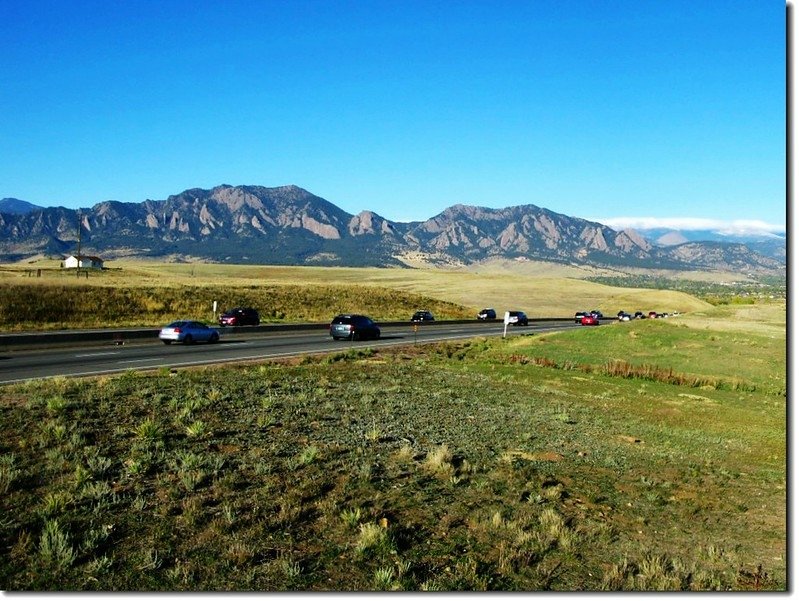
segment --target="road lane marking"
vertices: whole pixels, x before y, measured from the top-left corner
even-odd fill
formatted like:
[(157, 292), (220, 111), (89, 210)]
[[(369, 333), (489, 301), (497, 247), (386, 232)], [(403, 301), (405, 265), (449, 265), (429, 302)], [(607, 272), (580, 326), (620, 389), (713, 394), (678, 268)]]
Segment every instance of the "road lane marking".
[(88, 353), (82, 354), (78, 354), (74, 356), (77, 358), (93, 357), (100, 356), (117, 355), (121, 353), (118, 351), (109, 351), (107, 352)]
[(161, 359), (157, 357), (153, 357), (151, 358), (144, 359), (130, 360), (118, 361), (116, 362), (122, 364), (133, 363), (137, 363), (148, 362), (157, 361)]

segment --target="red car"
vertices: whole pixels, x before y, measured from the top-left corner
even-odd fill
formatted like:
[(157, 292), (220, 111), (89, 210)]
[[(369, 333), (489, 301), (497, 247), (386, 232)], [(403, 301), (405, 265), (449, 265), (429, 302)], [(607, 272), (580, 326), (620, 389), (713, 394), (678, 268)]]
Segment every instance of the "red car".
[(599, 325), (599, 320), (594, 316), (590, 314), (586, 315), (581, 318), (581, 325)]
[(237, 307), (223, 313), (219, 318), (219, 324), (222, 326), (231, 326), (260, 325), (260, 318), (258, 312), (252, 308), (245, 308)]

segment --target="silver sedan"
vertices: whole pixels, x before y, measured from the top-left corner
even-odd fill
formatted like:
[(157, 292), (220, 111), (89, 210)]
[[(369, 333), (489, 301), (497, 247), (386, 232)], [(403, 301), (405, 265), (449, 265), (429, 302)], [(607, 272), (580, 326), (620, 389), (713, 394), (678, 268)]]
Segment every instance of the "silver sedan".
[(191, 344), (198, 341), (203, 341), (211, 343), (215, 343), (219, 341), (220, 336), (218, 331), (201, 322), (186, 320), (180, 320), (171, 323), (160, 330), (159, 337), (167, 346), (173, 342), (181, 342), (185, 344)]

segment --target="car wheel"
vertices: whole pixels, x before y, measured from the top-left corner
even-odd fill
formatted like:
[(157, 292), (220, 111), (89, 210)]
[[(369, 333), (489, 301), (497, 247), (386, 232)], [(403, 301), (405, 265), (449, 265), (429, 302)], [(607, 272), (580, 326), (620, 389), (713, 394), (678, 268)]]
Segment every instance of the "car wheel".
[(163, 340), (162, 342), (166, 345), (170, 345), (172, 341), (170, 340)]
[(183, 341), (183, 342), (185, 345), (189, 345), (193, 343), (193, 339), (191, 335), (186, 335)]
[(333, 340), (336, 341), (340, 340), (340, 337), (336, 336), (332, 336)]
[(216, 333), (215, 333), (211, 335), (209, 342), (212, 343), (218, 343), (219, 341), (219, 335)]

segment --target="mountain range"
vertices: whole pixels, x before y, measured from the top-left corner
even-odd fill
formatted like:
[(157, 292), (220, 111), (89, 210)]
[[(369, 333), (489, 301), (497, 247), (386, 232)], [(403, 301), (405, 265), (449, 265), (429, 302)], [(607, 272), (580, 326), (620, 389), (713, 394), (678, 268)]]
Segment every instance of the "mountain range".
[(468, 264), (494, 258), (539, 260), (598, 266), (721, 270), (745, 273), (783, 273), (786, 261), (754, 251), (745, 244), (715, 241), (687, 241), (667, 246), (655, 244), (633, 229), (617, 231), (599, 223), (564, 215), (531, 204), (497, 209), (457, 204), (422, 222), (393, 222), (369, 210), (353, 215), (299, 187), (293, 185), (277, 187), (220, 185), (209, 190), (193, 188), (164, 199), (132, 203), (105, 201), (80, 211), (61, 207), (41, 207), (16, 199), (0, 200), (0, 261), (14, 261), (37, 255), (64, 255), (76, 252), (80, 219), (82, 253), (108, 258), (143, 257), (171, 261), (203, 261), (262, 264), (364, 266), (403, 266), (422, 261), (429, 264)]
[(786, 238), (782, 235), (770, 233), (733, 234), (710, 229), (694, 230), (678, 230), (666, 228), (650, 228), (652, 229), (638, 230), (656, 245), (663, 246), (672, 246), (691, 241), (707, 241), (743, 243), (749, 248), (762, 254), (786, 262)]

